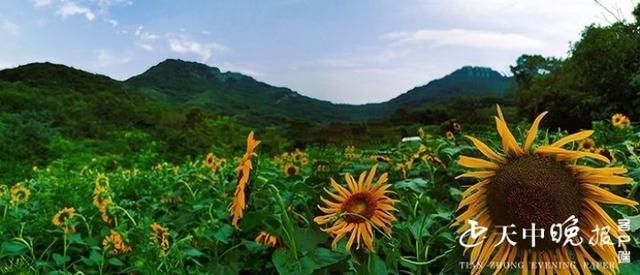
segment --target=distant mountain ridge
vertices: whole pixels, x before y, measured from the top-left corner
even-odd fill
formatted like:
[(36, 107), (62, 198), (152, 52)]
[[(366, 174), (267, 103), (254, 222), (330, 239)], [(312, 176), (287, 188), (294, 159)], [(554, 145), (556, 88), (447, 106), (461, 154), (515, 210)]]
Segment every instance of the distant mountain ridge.
[(355, 121), (381, 118), (389, 115), (399, 108), (414, 108), (459, 96), (474, 95), (502, 95), (514, 85), (513, 78), (505, 76), (489, 68), (466, 66), (444, 77), (415, 88), (387, 102), (359, 105), (337, 104), (305, 96), (287, 88), (277, 87), (258, 81), (249, 76), (231, 72), (222, 72), (217, 68), (198, 63), (172, 59), (168, 59), (152, 67), (145, 72), (124, 81), (129, 89), (149, 98), (170, 102), (174, 104), (200, 106), (233, 115), (238, 110), (249, 110), (256, 115), (267, 115), (275, 118), (279, 116), (320, 122), (333, 121)]
[(415, 88), (386, 102), (360, 105), (336, 104), (302, 95), (288, 88), (276, 87), (239, 73), (231, 72), (223, 72), (219, 69), (204, 64), (174, 59), (167, 59), (140, 74), (123, 81), (118, 81), (102, 75), (89, 73), (62, 65), (47, 63), (34, 63), (0, 71), (0, 80), (26, 83), (30, 85), (57, 85), (86, 93), (88, 88), (104, 87), (110, 90), (148, 100), (161, 102), (181, 108), (196, 107), (213, 111), (221, 114), (237, 116), (243, 121), (272, 124), (278, 124), (284, 121), (299, 120), (314, 122), (339, 122), (362, 121), (387, 117), (399, 109), (411, 109), (460, 96), (502, 95), (514, 85), (513, 78), (505, 76), (489, 68), (465, 66), (444, 77)]
[(417, 107), (426, 103), (444, 100), (459, 96), (478, 95), (500, 95), (515, 85), (513, 78), (505, 76), (494, 70), (484, 67), (465, 66), (457, 70), (442, 78), (431, 81), (427, 84), (422, 86), (416, 87), (401, 95), (388, 101), (387, 104), (406, 108)]

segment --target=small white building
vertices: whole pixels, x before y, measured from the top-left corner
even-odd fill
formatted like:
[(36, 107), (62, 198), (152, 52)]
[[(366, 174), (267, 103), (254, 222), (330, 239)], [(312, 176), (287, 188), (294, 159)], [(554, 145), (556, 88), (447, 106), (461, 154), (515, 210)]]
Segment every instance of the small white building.
[(421, 141), (421, 138), (418, 136), (414, 136), (410, 137), (406, 137), (402, 138), (401, 142), (410, 142)]

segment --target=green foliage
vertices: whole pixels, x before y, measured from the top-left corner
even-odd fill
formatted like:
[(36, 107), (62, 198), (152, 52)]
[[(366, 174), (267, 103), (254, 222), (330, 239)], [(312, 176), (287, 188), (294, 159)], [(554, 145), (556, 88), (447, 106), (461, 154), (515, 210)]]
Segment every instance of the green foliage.
[[(231, 226), (228, 208), (232, 201), (237, 179), (236, 164), (241, 153), (230, 154), (219, 169), (213, 170), (203, 165), (204, 153), (198, 155), (197, 160), (176, 165), (160, 161), (157, 156), (157, 146), (147, 143), (149, 137), (143, 132), (114, 133), (121, 141), (112, 140), (113, 147), (128, 148), (127, 154), (131, 159), (96, 158), (88, 161), (83, 154), (92, 145), (59, 140), (51, 142), (58, 147), (70, 146), (64, 159), (79, 158), (77, 162), (86, 161), (84, 168), (76, 169), (59, 160), (46, 167), (34, 169), (32, 177), (20, 183), (32, 191), (28, 201), (15, 205), (10, 203), (8, 192), (0, 196), (0, 270), (4, 272), (69, 273), (195, 273), (214, 272), (218, 274), (259, 273), (300, 274), (326, 274), (351, 272), (364, 274), (411, 273), (421, 274), (466, 272), (458, 263), (464, 257), (450, 226), (463, 190), (473, 181), (453, 179), (464, 171), (457, 162), (459, 156), (478, 153), (460, 136), (471, 133), (494, 147), (498, 137), (494, 130), (469, 132), (462, 128), (453, 141), (441, 136), (438, 127), (429, 127), (423, 140), (369, 148), (358, 147), (349, 155), (342, 148), (330, 146), (310, 147), (306, 152), (309, 163), (300, 165), (300, 175), (284, 175), (281, 162), (260, 150), (255, 160), (247, 195), (247, 208), (237, 230)], [(397, 219), (390, 237), (376, 232), (375, 253), (344, 250), (345, 241), (340, 242), (335, 249), (331, 247), (331, 238), (312, 221), (320, 213), (316, 207), (330, 176), (339, 181), (345, 173), (357, 174), (377, 164), (379, 173), (388, 172), (394, 199), (399, 197)], [(625, 165), (636, 182), (640, 181), (640, 135), (633, 126), (621, 130), (601, 121), (594, 123), (594, 139), (598, 146), (612, 150), (617, 160), (615, 165)], [(628, 247), (633, 253), (640, 253), (637, 214), (629, 209), (616, 207), (608, 210), (612, 217), (629, 217), (632, 221), (633, 240)], [(106, 210), (111, 222), (106, 224), (93, 201), (96, 182), (105, 187), (113, 203)], [(69, 221), (76, 229), (66, 234), (52, 222), (53, 215), (64, 207), (74, 207), (78, 215)], [(113, 254), (105, 240), (112, 230), (117, 231), (131, 252)], [(273, 248), (254, 242), (259, 231), (265, 231), (279, 238), (279, 245)], [(167, 229), (168, 246), (163, 248), (156, 240), (151, 226), (154, 222)], [(546, 131), (538, 140), (543, 143), (551, 142), (564, 133)], [(514, 126), (515, 137), (522, 141), (527, 124)], [(621, 266), (623, 272), (631, 272), (637, 263)], [(636, 184), (628, 196), (634, 199), (638, 197)], [(377, 155), (388, 156), (389, 162), (374, 160)], [(616, 186), (614, 192), (621, 193), (627, 188)], [(121, 164), (131, 161), (132, 168), (124, 168)], [(416, 154), (439, 159), (416, 158)], [(104, 171), (106, 178), (99, 180)], [(405, 166), (412, 159), (411, 167)]]
[(638, 75), (640, 71), (640, 62), (637, 57), (640, 56), (640, 29), (638, 23), (617, 22), (609, 26), (590, 25), (583, 31), (581, 39), (573, 45), (570, 56), (565, 61), (533, 55), (523, 55), (512, 69), (518, 81), (517, 103), (522, 115), (531, 116), (543, 110), (551, 111), (547, 121), (551, 126), (569, 129), (588, 128), (592, 120), (606, 119), (615, 113), (623, 113), (633, 118), (640, 116), (640, 101), (638, 97)]
[(23, 179), (24, 176), (29, 174), (31, 167), (46, 164), (50, 161), (55, 158), (59, 152), (49, 146), (51, 142), (59, 136), (58, 131), (52, 127), (52, 122), (48, 120), (48, 116), (43, 113), (25, 112), (20, 113), (0, 115), (0, 160), (0, 171), (2, 171), (2, 178), (11, 182), (16, 182)]

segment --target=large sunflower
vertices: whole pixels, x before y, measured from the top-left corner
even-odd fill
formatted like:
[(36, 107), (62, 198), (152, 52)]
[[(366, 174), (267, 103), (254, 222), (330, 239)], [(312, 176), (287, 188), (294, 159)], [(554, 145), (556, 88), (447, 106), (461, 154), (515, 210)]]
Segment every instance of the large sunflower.
[(391, 223), (396, 220), (392, 212), (398, 210), (393, 207), (396, 201), (388, 197), (390, 184), (387, 184), (388, 177), (387, 173), (382, 174), (372, 186), (377, 166), (373, 166), (370, 171), (361, 173), (357, 181), (349, 174), (344, 175), (349, 189), (343, 187), (331, 178), (331, 184), (336, 193), (331, 192), (325, 188), (325, 192), (336, 201), (331, 201), (321, 197), (326, 207), (318, 206), (325, 214), (314, 218), (314, 222), (320, 225), (331, 224), (328, 228), (322, 229), (335, 237), (332, 244), (335, 249), (338, 242), (346, 235), (350, 233), (346, 247), (348, 251), (355, 241), (359, 250), (362, 241), (366, 250), (373, 251), (374, 226), (384, 231), (388, 236), (391, 232)]
[[(466, 173), (458, 176), (476, 178), (481, 181), (465, 190), (459, 209), (466, 208), (456, 219), (457, 235), (472, 228), (468, 220), (473, 220), (486, 229), (485, 238), (469, 239), (465, 242), (476, 245), (471, 249), (470, 260), (473, 265), (471, 274), (478, 274), (489, 264), (494, 264), (497, 273), (506, 264), (521, 263), (523, 275), (530, 271), (534, 274), (579, 273), (579, 269), (586, 274), (590, 274), (589, 265), (606, 274), (614, 273), (618, 268), (617, 254), (614, 245), (601, 244), (589, 245), (589, 241), (596, 233), (591, 230), (608, 226), (612, 237), (626, 236), (601, 207), (599, 203), (635, 206), (637, 202), (618, 196), (598, 186), (628, 184), (633, 180), (619, 175), (628, 171), (623, 167), (612, 167), (598, 168), (577, 164), (578, 159), (587, 158), (609, 163), (609, 159), (596, 153), (569, 150), (561, 148), (567, 144), (587, 138), (592, 135), (593, 131), (582, 131), (562, 138), (554, 143), (533, 148), (533, 143), (536, 138), (539, 124), (546, 112), (539, 115), (534, 121), (525, 139), (524, 146), (520, 146), (510, 131), (498, 106), (497, 131), (502, 140), (503, 154), (494, 151), (484, 143), (474, 137), (467, 137), (488, 160), (461, 156), (459, 162), (462, 166), (481, 170)], [(546, 231), (544, 239), (537, 239), (535, 247), (531, 243), (530, 238), (509, 237), (517, 243), (500, 242), (503, 232), (496, 227), (514, 225), (514, 231), (521, 235), (522, 229), (531, 228), (532, 223)], [(577, 218), (579, 231), (575, 237), (567, 237), (558, 243), (551, 239), (548, 231), (552, 224), (564, 223), (571, 215)], [(567, 240), (577, 242), (580, 238), (584, 240), (580, 245), (565, 244)], [(556, 269), (551, 263), (562, 264)]]
[(248, 182), (250, 173), (253, 168), (252, 162), (252, 158), (258, 155), (254, 152), (256, 147), (261, 143), (254, 139), (254, 133), (253, 131), (248, 134), (247, 141), (246, 151), (241, 160), (236, 170), (238, 173), (238, 179), (233, 201), (229, 208), (232, 218), (232, 225), (236, 228), (238, 228), (237, 223), (243, 216), (243, 212), (246, 206), (245, 197), (245, 189)]

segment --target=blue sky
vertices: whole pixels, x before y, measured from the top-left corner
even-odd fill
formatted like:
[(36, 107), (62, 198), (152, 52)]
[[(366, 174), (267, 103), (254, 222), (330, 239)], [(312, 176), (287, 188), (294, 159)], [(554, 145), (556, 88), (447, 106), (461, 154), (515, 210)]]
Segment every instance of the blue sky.
[(289, 87), (305, 95), (341, 103), (361, 103), (385, 101), (465, 65), (489, 66), (504, 73), (521, 53), (536, 53), (561, 57), (566, 56), (571, 41), (577, 41), (583, 27), (591, 23), (606, 24), (617, 17), (629, 19), (635, 0), (600, 0), (616, 17), (589, 0), (541, 0), (537, 1), (499, 0), (472, 0), (340, 1), (336, 0), (316, 1), (290, 0), (259, 1), (83, 0), (3, 0), (0, 4), (0, 69), (38, 61), (48, 61), (70, 65), (80, 69), (108, 75), (116, 79), (125, 79), (139, 73), (167, 58), (177, 58), (205, 63), (222, 69), (241, 72), (273, 85)]

